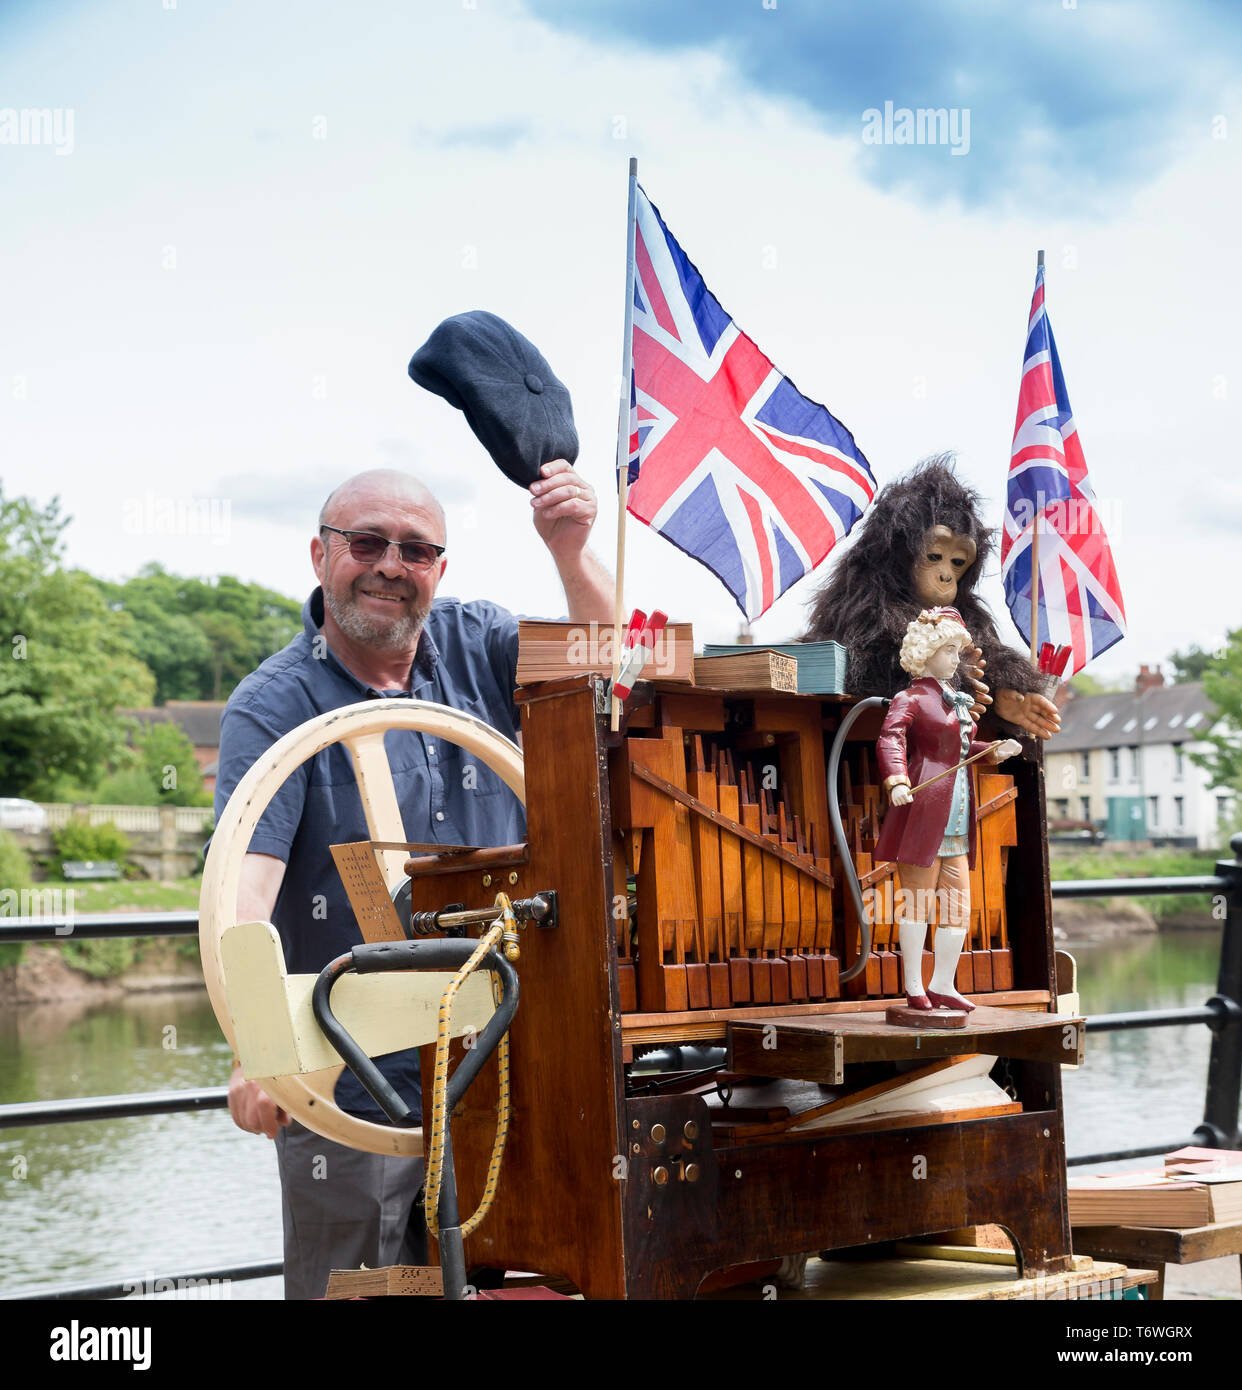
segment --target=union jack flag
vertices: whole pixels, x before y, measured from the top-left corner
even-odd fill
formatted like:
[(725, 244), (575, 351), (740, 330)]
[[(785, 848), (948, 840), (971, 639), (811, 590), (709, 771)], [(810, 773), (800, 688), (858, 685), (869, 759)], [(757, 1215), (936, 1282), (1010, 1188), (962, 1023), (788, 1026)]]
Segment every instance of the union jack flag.
[(1045, 305), (1044, 267), (1039, 266), (1032, 300), (1007, 487), (1007, 500), (1001, 548), (1001, 570), (1007, 604), (1019, 631), (1031, 641), (1032, 605), (1031, 543), (1036, 523), (1039, 527), (1038, 564), (1037, 641), (1072, 647), (1068, 674), (1075, 673), (1126, 635), (1123, 599), (1108, 540), (1099, 517)]
[(869, 466), (850, 433), (827, 409), (799, 393), (722, 308), (640, 187), (636, 204), (628, 511), (711, 570), (732, 594), (748, 622), (758, 618), (796, 581), (815, 568), (861, 516), (877, 487)]

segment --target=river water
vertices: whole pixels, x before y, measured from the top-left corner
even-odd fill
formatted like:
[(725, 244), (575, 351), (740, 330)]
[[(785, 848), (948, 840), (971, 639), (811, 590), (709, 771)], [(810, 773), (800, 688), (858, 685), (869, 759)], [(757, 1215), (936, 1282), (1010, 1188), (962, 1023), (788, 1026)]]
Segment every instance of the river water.
[[(272, 1144), (237, 1130), (223, 1111), (0, 1131), (0, 1296), (35, 1286), (147, 1278), (168, 1273), (281, 1258), (280, 1195)], [(226, 1081), (231, 1061), (204, 993), (181, 991), (104, 1005), (30, 1006), (0, 1011), (0, 1103), (220, 1085)], [(1200, 1025), (1089, 1036), (1085, 1067), (1064, 1073), (1068, 1151), (1072, 1155), (1188, 1138), (1202, 1117), (1210, 1034)], [(1200, 1004), (1215, 990), (1219, 942), (1218, 931), (1165, 931), (1102, 941), (1058, 943), (1077, 958), (1082, 1008), (1089, 1013)], [(195, 1291), (195, 1297), (280, 1298), (279, 1278)]]

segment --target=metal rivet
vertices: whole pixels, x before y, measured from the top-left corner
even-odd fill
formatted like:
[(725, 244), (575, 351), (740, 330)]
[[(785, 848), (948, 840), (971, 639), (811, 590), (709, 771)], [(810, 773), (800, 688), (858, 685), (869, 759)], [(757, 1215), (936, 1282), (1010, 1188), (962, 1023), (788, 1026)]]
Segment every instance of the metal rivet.
[(685, 1166), (685, 1180), (692, 1183), (697, 1181), (700, 1175), (700, 1169), (698, 1163), (692, 1162)]
[(686, 1122), (683, 1128), (684, 1137), (689, 1141), (693, 1141), (698, 1136), (698, 1126), (695, 1121), (691, 1120)]
[(653, 1180), (657, 1186), (662, 1186), (667, 1183), (669, 1175), (667, 1169), (662, 1166), (657, 1166), (653, 1173)]
[(632, 1121), (632, 1128), (636, 1130), (640, 1129), (640, 1122), (637, 1118)]
[(1045, 1128), (1042, 1132), (1044, 1138), (1050, 1137), (1050, 1131)]
[(632, 1146), (632, 1153), (636, 1155), (641, 1154), (641, 1145), (638, 1143), (634, 1143)]
[(742, 1176), (742, 1170), (736, 1169), (734, 1175), (736, 1179), (740, 1179)]
[(489, 887), (492, 883), (492, 876), (489, 872), (482, 875), (482, 883), (484, 887)]
[(657, 1144), (663, 1144), (666, 1137), (665, 1127), (661, 1123), (657, 1123), (652, 1126), (650, 1133), (652, 1140)]
[(518, 873), (515, 871), (511, 871), (508, 876), (508, 881), (510, 885), (516, 885), (518, 881)]

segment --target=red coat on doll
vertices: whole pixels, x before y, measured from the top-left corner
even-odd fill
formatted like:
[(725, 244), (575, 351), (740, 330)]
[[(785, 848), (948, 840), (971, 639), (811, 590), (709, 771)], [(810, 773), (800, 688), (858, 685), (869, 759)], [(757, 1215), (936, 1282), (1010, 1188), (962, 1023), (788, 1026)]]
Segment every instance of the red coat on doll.
[[(921, 677), (893, 697), (876, 745), (877, 760), (887, 788), (890, 778), (907, 777), (912, 788), (961, 761), (961, 729), (956, 711), (945, 704), (941, 683), (933, 677)], [(950, 812), (955, 775), (947, 775), (918, 793), (909, 805), (889, 807), (874, 853), (875, 860), (930, 866), (939, 851)], [(974, 785), (967, 769), (969, 804), (969, 866), (974, 867), (976, 840)], [(976, 725), (971, 724), (968, 757), (985, 751), (989, 745), (976, 739)]]

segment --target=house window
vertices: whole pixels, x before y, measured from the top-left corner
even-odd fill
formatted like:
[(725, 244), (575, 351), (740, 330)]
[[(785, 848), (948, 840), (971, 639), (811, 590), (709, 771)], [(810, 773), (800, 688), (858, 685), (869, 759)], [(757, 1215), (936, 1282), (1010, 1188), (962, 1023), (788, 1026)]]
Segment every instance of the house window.
[(1158, 826), (1159, 822), (1158, 809), (1158, 796), (1152, 795), (1148, 797), (1148, 809), (1149, 829), (1153, 829)]
[(1217, 798), (1217, 820), (1219, 825), (1224, 825), (1229, 819), (1229, 808), (1230, 799), (1228, 795), (1219, 795)]
[(1089, 752), (1082, 752), (1080, 756), (1081, 758), (1080, 781), (1086, 783), (1090, 781), (1090, 756)]
[(1136, 746), (1132, 746), (1130, 750), (1131, 780), (1138, 780), (1140, 776), (1140, 749)]
[(1121, 776), (1120, 767), (1120, 748), (1109, 748), (1108, 752), (1110, 772), (1109, 779), (1112, 782), (1118, 782)]
[(1091, 803), (1089, 795), (1080, 797), (1080, 815), (1082, 820), (1089, 822), (1091, 819)]
[(1178, 829), (1184, 828), (1184, 798), (1180, 796), (1173, 797), (1174, 805), (1174, 810), (1175, 824)]
[(1056, 814), (1059, 819), (1067, 819), (1069, 812), (1069, 798), (1057, 798), (1054, 803), (1056, 810)]
[(1172, 744), (1174, 759), (1174, 778), (1179, 780), (1183, 778), (1184, 774), (1184, 760), (1183, 745), (1179, 743)]

